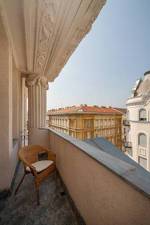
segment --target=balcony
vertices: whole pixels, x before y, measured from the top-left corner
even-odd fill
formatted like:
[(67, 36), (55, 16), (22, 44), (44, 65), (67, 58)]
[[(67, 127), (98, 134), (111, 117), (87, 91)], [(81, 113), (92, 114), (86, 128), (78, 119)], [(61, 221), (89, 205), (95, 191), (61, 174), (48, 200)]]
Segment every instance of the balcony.
[(127, 142), (127, 140), (124, 144), (124, 147), (127, 148), (132, 148), (132, 143), (131, 142)]
[[(41, 202), (40, 206), (37, 206), (36, 201), (35, 191), (33, 187), (32, 176), (27, 176), (24, 181), (17, 195), (12, 194), (8, 199), (4, 201), (0, 195), (0, 224), (21, 225), (25, 224), (30, 225), (36, 224), (37, 225), (49, 225), (47, 224), (54, 225), (80, 225), (78, 224), (84, 225), (82, 218), (77, 213), (68, 195), (65, 191), (65, 188), (62, 183), (59, 177), (54, 174), (47, 179), (41, 186), (40, 190)], [(20, 163), (15, 181), (14, 188), (18, 183), (22, 176), (23, 172), (23, 168)]]
[[(76, 1), (70, 0), (68, 4), (64, 1), (22, 1), (2, 0), (0, 15), (0, 91), (1, 104), (0, 113), (1, 124), (0, 135), (0, 191), (10, 191), (14, 173), (17, 162), (17, 152), (21, 143), (20, 134), (27, 126), (26, 122), (28, 119), (29, 139), (29, 144), (39, 144), (51, 148), (56, 154), (58, 171), (60, 176), (58, 179), (63, 181), (64, 185), (59, 184), (59, 187), (52, 176), (40, 188), (41, 205), (37, 208), (31, 177), (26, 178), (20, 191), (16, 197), (12, 194), (7, 200), (2, 200), (2, 196), (0, 193), (0, 224), (15, 225), (35, 224), (44, 225), (68, 225), (85, 224), (81, 221), (78, 222), (75, 210), (72, 210), (67, 192), (68, 192), (77, 210), (87, 225), (149, 225), (150, 205), (150, 174), (139, 165), (126, 156), (118, 150), (106, 145), (97, 148), (97, 143), (93, 146), (87, 143), (80, 141), (69, 136), (52, 130), (38, 129), (45, 126), (46, 102), (46, 92), (48, 88), (48, 83), (54, 80), (59, 74), (65, 64), (82, 39), (90, 30), (94, 21), (105, 3), (105, 0), (85, 1)], [(21, 173), (21, 166), (19, 172), (16, 178), (15, 185)], [(64, 186), (67, 190), (66, 195), (64, 195)]]
[[(60, 177), (58, 175), (56, 181), (52, 175), (41, 187), (40, 190), (41, 204), (38, 209), (36, 205), (36, 200), (31, 177), (27, 177), (17, 196), (12, 195), (1, 207), (2, 208), (1, 219), (2, 224), (29, 224), (48, 224), (67, 225), (74, 224), (81, 225), (85, 224), (90, 225), (126, 225), (131, 224), (142, 225), (140, 224), (149, 225), (150, 201), (150, 173), (148, 172), (110, 143), (103, 140), (102, 143), (95, 140), (93, 145), (80, 141), (65, 134), (49, 129), (44, 129), (48, 136), (49, 147), (56, 153), (57, 163), (57, 167)], [(23, 169), (20, 167), (15, 183), (17, 183)], [(70, 202), (70, 196), (72, 200), (73, 206)]]
[(130, 124), (129, 120), (123, 120), (123, 125), (126, 126), (130, 126)]
[(114, 225), (140, 224), (149, 225), (149, 216), (150, 210), (145, 210), (150, 204), (149, 198), (150, 196), (150, 174), (139, 165), (123, 153), (110, 144), (105, 145), (104, 142), (101, 147), (98, 149), (96, 141), (93, 146), (87, 143), (80, 141), (69, 136), (68, 135), (51, 130), (49, 130), (50, 148), (56, 153), (57, 161), (57, 167), (61, 177), (67, 188), (69, 193), (79, 212), (87, 225)]

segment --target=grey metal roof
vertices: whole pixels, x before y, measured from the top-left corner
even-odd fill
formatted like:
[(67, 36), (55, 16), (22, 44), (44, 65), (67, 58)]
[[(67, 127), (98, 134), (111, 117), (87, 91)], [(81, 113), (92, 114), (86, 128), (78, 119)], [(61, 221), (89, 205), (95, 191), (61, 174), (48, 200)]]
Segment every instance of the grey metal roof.
[[(103, 137), (96, 137), (98, 138), (84, 140), (86, 141), (85, 142), (96, 148), (101, 152), (103, 151), (104, 152), (112, 156), (113, 161), (112, 163), (114, 168), (114, 164), (116, 164), (115, 168), (115, 172), (119, 174), (123, 178), (131, 184), (138, 190), (144, 191), (145, 194), (150, 198), (149, 186), (150, 182), (150, 173), (137, 163), (120, 150), (114, 145)], [(126, 169), (124, 170), (120, 170), (120, 167)]]
[(125, 154), (119, 149), (109, 141), (106, 139), (102, 137), (96, 137), (98, 138), (90, 139), (85, 140), (85, 142), (90, 144), (95, 147), (96, 147), (100, 150), (105, 152), (115, 157), (116, 157), (121, 160), (130, 164), (143, 170), (147, 172), (146, 170), (133, 160)]

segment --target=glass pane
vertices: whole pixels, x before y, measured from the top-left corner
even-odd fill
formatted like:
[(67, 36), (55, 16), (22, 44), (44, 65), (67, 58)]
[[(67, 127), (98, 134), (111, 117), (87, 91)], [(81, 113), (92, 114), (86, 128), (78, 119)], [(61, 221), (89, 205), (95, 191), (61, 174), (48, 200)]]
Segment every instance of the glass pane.
[(144, 134), (139, 134), (139, 145), (143, 147), (146, 147), (146, 143), (147, 145), (146, 140), (146, 135)]
[(139, 113), (139, 119), (142, 120), (146, 120), (146, 110), (145, 109), (141, 109)]

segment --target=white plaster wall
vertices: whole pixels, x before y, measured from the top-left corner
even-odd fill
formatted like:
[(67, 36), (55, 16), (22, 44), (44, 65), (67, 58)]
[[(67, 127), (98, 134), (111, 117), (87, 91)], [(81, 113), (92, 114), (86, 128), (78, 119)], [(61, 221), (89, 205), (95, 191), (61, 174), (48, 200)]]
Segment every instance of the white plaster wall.
[(11, 178), (11, 171), (9, 159), (10, 151), (12, 147), (12, 120), (11, 116), (12, 106), (12, 80), (11, 65), (11, 61), (9, 57), (10, 52), (9, 45), (7, 39), (2, 22), (0, 17), (0, 189), (4, 189), (9, 187)]
[(20, 118), (21, 118), (20, 99), (21, 94), (20, 87), (20, 78), (21, 80), (20, 74), (16, 71), (11, 48), (8, 42), (1, 18), (0, 19), (0, 191), (4, 189), (8, 189), (10, 188), (13, 177), (18, 159), (17, 154), (19, 141), (13, 148), (13, 138), (19, 138), (20, 128)]
[(139, 119), (139, 110), (142, 109), (146, 109), (148, 122), (150, 119), (150, 103), (146, 104), (148, 105), (144, 105), (140, 104), (142, 105), (138, 105), (128, 106), (127, 108), (129, 111), (129, 120), (134, 121), (138, 121)]
[(138, 141), (138, 134), (141, 133), (145, 133), (147, 137), (147, 146), (146, 150), (147, 154), (147, 169), (150, 170), (150, 123), (137, 123), (131, 122), (131, 129), (130, 133), (132, 145), (133, 153), (133, 159), (137, 161), (138, 163), (138, 148), (139, 150)]
[(129, 112), (129, 120), (132, 121), (138, 121), (139, 117), (139, 111), (141, 107), (142, 109), (142, 105), (139, 105), (135, 106), (128, 106), (127, 108)]

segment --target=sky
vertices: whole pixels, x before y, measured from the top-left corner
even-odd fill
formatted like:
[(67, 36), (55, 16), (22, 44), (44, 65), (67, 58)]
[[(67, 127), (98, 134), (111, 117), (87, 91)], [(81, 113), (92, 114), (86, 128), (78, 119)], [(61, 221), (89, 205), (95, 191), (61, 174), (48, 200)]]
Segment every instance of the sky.
[(107, 0), (106, 4), (103, 8), (98, 17), (93, 25), (91, 30), (81, 42), (57, 78), (53, 82), (49, 83), (49, 89), (47, 95), (47, 109), (83, 104), (104, 106), (125, 107), (126, 100), (131, 94), (131, 90), (137, 79), (143, 76), (144, 72), (150, 69), (150, 0)]

